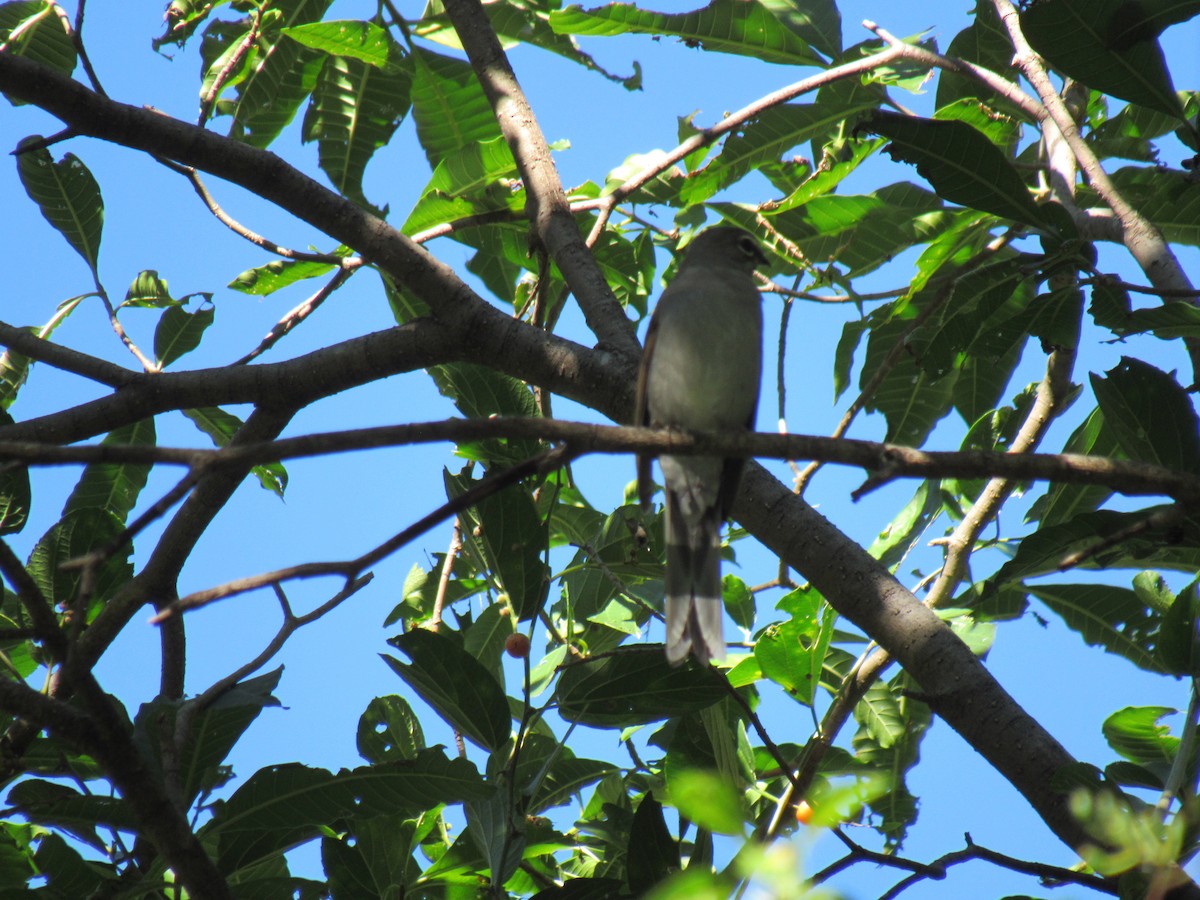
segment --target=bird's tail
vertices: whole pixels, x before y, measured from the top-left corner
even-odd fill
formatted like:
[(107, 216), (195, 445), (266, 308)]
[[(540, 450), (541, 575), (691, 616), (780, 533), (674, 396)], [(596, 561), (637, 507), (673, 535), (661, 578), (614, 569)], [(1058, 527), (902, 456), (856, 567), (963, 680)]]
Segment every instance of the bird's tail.
[(671, 665), (679, 665), (690, 653), (705, 666), (711, 660), (722, 661), (725, 657), (725, 649), (720, 564), (720, 536), (721, 520), (715, 507), (707, 508), (698, 521), (688, 524), (681, 512), (681, 504), (668, 488), (666, 492), (666, 569), (665, 573), (666, 619), (666, 655)]

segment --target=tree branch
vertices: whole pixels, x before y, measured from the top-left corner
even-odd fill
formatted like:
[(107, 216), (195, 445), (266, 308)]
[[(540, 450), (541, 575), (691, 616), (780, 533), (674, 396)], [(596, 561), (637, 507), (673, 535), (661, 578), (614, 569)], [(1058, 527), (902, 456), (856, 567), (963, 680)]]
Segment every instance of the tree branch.
[(618, 303), (596, 261), (584, 244), (555, 166), (552, 153), (480, 0), (445, 0), (445, 8), (493, 111), (521, 174), (526, 192), (528, 215), (540, 239), (560, 269), (580, 305), (588, 325), (603, 347), (637, 358), (641, 354), (634, 327)]

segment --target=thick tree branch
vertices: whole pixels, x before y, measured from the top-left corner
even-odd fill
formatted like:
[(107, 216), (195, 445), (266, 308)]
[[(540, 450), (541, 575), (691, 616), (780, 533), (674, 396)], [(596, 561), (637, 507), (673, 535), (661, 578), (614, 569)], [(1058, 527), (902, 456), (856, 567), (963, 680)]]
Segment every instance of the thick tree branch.
[(557, 264), (580, 305), (588, 325), (602, 345), (635, 358), (641, 354), (634, 327), (618, 303), (596, 261), (586, 247), (572, 213), (548, 144), (488, 17), (479, 0), (446, 0), (445, 8), (494, 113), (521, 174), (527, 196), (527, 212), (539, 238)]
[(1082, 847), (1088, 837), (1068, 809), (1066, 797), (1050, 788), (1055, 772), (1075, 761), (1041, 724), (1017, 705), (969, 649), (934, 612), (925, 607), (877, 561), (757, 464), (749, 463), (734, 512), (739, 521), (766, 546), (807, 577), (837, 611), (878, 642), (916, 679), (932, 708), (1017, 788), (1060, 839), (1073, 848)]

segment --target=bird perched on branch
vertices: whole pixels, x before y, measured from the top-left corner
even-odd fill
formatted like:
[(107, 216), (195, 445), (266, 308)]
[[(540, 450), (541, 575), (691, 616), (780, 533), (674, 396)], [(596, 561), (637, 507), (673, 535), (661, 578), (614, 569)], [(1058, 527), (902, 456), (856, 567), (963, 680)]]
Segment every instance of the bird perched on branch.
[[(706, 229), (688, 246), (676, 276), (660, 298), (649, 325), (638, 382), (635, 424), (703, 431), (753, 429), (759, 395), (762, 361), (762, 310), (753, 272), (768, 262), (755, 238), (743, 229), (723, 226)], [(725, 658), (720, 566), (721, 527), (730, 512), (745, 462), (739, 458), (664, 455), (660, 461), (664, 481), (666, 556), (666, 655), (672, 666), (681, 663), (690, 652), (702, 664)], [(639, 498), (647, 508), (652, 488), (649, 455), (638, 457)]]

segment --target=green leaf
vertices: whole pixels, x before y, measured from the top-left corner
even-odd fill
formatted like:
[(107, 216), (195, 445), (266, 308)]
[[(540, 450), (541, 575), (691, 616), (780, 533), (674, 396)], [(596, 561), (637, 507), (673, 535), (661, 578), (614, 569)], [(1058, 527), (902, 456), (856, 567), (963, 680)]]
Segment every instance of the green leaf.
[(670, 874), (679, 870), (681, 863), (678, 845), (667, 828), (661, 803), (656, 800), (652, 792), (647, 792), (640, 802), (630, 825), (626, 847), (628, 888), (636, 895), (641, 895)]
[[(431, 367), (428, 371), (442, 395), (450, 398), (464, 415), (471, 418), (488, 418), (505, 415), (538, 416), (540, 412), (528, 386), (518, 380), (481, 365), (469, 363), (451, 363)], [(537, 440), (515, 439), (493, 439), (470, 444), (459, 444), (459, 454), (482, 462), (486, 465), (509, 465), (526, 460), (544, 448)]]
[(36, 779), (19, 782), (10, 790), (6, 799), (16, 812), (43, 827), (56, 826), (103, 854), (107, 848), (106, 842), (98, 837), (95, 829), (111, 827), (127, 830), (137, 828), (135, 817), (124, 801), (117, 797), (85, 794), (65, 785)]
[(377, 764), (333, 775), (326, 770), (292, 763), (260, 769), (217, 810), (213, 820), (201, 829), (202, 840), (217, 839), (217, 865), (227, 874), (244, 870), (313, 838), (336, 821), (357, 810), (364, 815), (394, 814), (398, 809), (412, 813), (446, 802), (457, 802), (485, 797), (493, 790), (484, 784), (473, 764), (462, 758), (449, 759), (440, 748), (422, 751), (416, 760)]
[(835, 353), (834, 378), (834, 402), (838, 400), (850, 384), (855, 351), (861, 342), (861, 337), (868, 329), (868, 322), (863, 319), (849, 321), (845, 323)]
[[(210, 438), (217, 447), (226, 447), (244, 424), (240, 418), (217, 407), (186, 409), (181, 411), (196, 427)], [(258, 479), (262, 487), (282, 498), (288, 483), (288, 472), (280, 462), (255, 465), (251, 471)]]
[(667, 781), (667, 789), (671, 803), (688, 819), (700, 827), (718, 834), (738, 835), (743, 833), (746, 815), (741, 794), (735, 786), (715, 771), (692, 769), (675, 772)]
[(882, 681), (876, 681), (863, 696), (854, 709), (854, 717), (864, 728), (874, 742), (882, 749), (889, 749), (903, 739), (906, 726), (900, 698), (893, 693), (892, 686)]
[[(792, 207), (770, 216), (772, 228), (794, 243), (804, 256), (818, 266), (832, 263), (854, 276), (862, 275), (890, 261), (896, 255), (910, 246), (932, 240), (953, 226), (955, 215), (945, 209), (936, 195), (911, 183), (902, 182), (887, 186), (869, 195), (823, 195), (812, 198), (802, 207)], [(735, 224), (755, 230), (755, 211), (732, 204), (714, 203), (709, 206)], [(794, 266), (794, 261), (785, 258), (786, 266)]]
[[(519, 621), (529, 621), (541, 610), (546, 598), (549, 584), (549, 571), (543, 558), (548, 542), (548, 524), (539, 517), (529, 488), (522, 484), (514, 484), (464, 511), (463, 515), (467, 522), (465, 540), (478, 550), (488, 571), (494, 575), (500, 589), (506, 594)], [(445, 476), (448, 497), (454, 499), (476, 484), (464, 476), (456, 477), (447, 472)]]
[(515, 817), (515, 811), (508, 792), (497, 790), (485, 799), (467, 804), (464, 809), (468, 824), (468, 832), (483, 853), (487, 868), (497, 884), (505, 884), (520, 864), (526, 844), (525, 824)]
[(393, 638), (388, 641), (412, 660), (412, 664), (404, 664), (392, 657), (384, 656), (385, 662), (455, 729), (481, 747), (495, 752), (509, 740), (512, 729), (508, 706), (503, 691), (489, 671), (448, 637), (423, 629), (416, 629)]
[[(21, 532), (27, 523), (32, 502), (31, 484), (28, 466), (9, 465), (0, 470), (0, 536)], [(13, 418), (0, 406), (0, 428), (14, 424)]]
[(937, 424), (952, 408), (957, 371), (935, 380), (924, 370), (905, 360), (895, 367), (880, 385), (867, 407), (884, 413), (888, 425), (885, 441), (916, 447), (921, 446)]
[(44, 148), (21, 152), (21, 147), (37, 137), (24, 139), (18, 146), (18, 171), (25, 190), (38, 206), (46, 220), (61, 233), (96, 275), (104, 218), (104, 207), (99, 186), (89, 170), (74, 154), (68, 153), (58, 162), (54, 162), (48, 150)]
[(859, 125), (859, 130), (887, 137), (892, 143), (885, 149), (894, 159), (915, 165), (919, 173), (930, 182), (940, 197), (958, 204), (1031, 225), (1041, 231), (1047, 228), (1046, 221), (1021, 177), (1006, 156), (980, 132), (962, 121), (940, 121), (902, 115), (878, 110)]
[(1152, 613), (1132, 590), (1111, 585), (1093, 584), (1055, 584), (1029, 587), (1029, 591), (1060, 617), (1073, 630), (1079, 633), (1089, 646), (1102, 646), (1107, 652), (1124, 657), (1143, 669), (1153, 672), (1165, 671), (1153, 648), (1160, 621), (1159, 616)]
[(425, 746), (424, 734), (419, 720), (406, 700), (398, 695), (389, 695), (374, 698), (360, 718), (357, 731), (357, 748), (360, 756), (371, 763), (414, 759)]
[(127, 291), (124, 302), (120, 305), (139, 308), (157, 308), (162, 309), (178, 305), (179, 301), (175, 300), (170, 294), (167, 281), (161, 278), (156, 270), (143, 270), (137, 275)]
[[(265, 296), (303, 280), (319, 277), (333, 270), (335, 266), (331, 264), (304, 260), (274, 260), (263, 265), (243, 271), (226, 286), (232, 289), (250, 295)], [(343, 248), (339, 248), (339, 254)]]
[[(33, 362), (27, 357), (8, 348), (0, 356), (0, 409), (8, 410), (27, 378)], [(54, 315), (47, 324), (39, 328), (27, 328), (29, 332), (44, 340), (48, 340), (53, 333), (80, 304), (82, 300), (91, 295), (86, 294), (71, 298), (60, 303)]]
[[(550, 13), (550, 23), (555, 32), (597, 36), (611, 36), (628, 33), (641, 33), (676, 36), (690, 46), (698, 46), (706, 50), (747, 55), (766, 62), (801, 66), (825, 64), (801, 33), (813, 34), (811, 26), (793, 4), (759, 2), (759, 0), (713, 0), (708, 6), (691, 12), (676, 14), (657, 13), (619, 2), (588, 10), (573, 6)], [(826, 20), (820, 30), (827, 40), (832, 33), (826, 11)]]
[[(240, 682), (203, 709), (193, 711), (185, 745), (171, 748), (172, 764), (176, 766), (182, 782), (182, 796), (187, 804), (228, 781), (233, 774), (226, 760), (233, 747), (266, 706), (279, 706), (279, 701), (272, 695), (283, 673), (281, 667), (263, 675)], [(141, 746), (146, 747), (157, 765), (164, 765), (161, 742), (163, 734), (174, 734), (180, 711), (185, 704), (159, 697), (141, 707), (135, 719), (135, 738)]]
[(894, 569), (923, 538), (926, 531), (942, 510), (942, 500), (929, 481), (923, 481), (918, 486), (912, 498), (890, 523), (882, 529), (868, 549), (868, 553), (877, 559), (890, 570)]
[[(592, 56), (583, 52), (573, 38), (555, 33), (550, 26), (544, 5), (536, 1), (513, 0), (505, 3), (489, 3), (482, 6), (497, 34), (506, 46), (517, 43), (534, 46), (563, 57), (620, 84), (628, 90), (641, 90), (641, 66), (636, 60), (631, 63), (634, 71), (631, 76), (618, 76), (601, 67)], [(456, 49), (462, 49), (461, 42), (447, 16), (426, 16), (415, 31), (422, 37)]]
[(681, 201), (686, 204), (703, 202), (766, 162), (778, 161), (784, 152), (800, 144), (828, 134), (844, 121), (873, 106), (865, 102), (849, 108), (825, 104), (784, 104), (767, 109), (727, 139), (720, 154), (701, 170), (692, 174), (681, 189)]
[(1173, 376), (1135, 358), (1123, 357), (1121, 363), (1101, 377), (1092, 374), (1091, 381), (1099, 406), (1121, 449), (1130, 459), (1148, 462), (1185, 472), (1200, 473), (1200, 421), (1189, 397)]
[[(63, 515), (83, 509), (103, 509), (110, 513), (121, 523), (125, 523), (147, 481), (151, 465), (126, 463), (91, 463), (86, 466), (64, 507)], [(147, 418), (110, 432), (101, 442), (101, 446), (136, 446), (153, 447), (157, 443), (154, 418)]]
[[(273, 5), (274, 16), (265, 17), (266, 26), (259, 35), (240, 66), (224, 86), (236, 92), (236, 100), (217, 103), (215, 110), (219, 113), (228, 111), (234, 118), (229, 135), (258, 148), (267, 148), (293, 119), (301, 104), (311, 93), (326, 56), (282, 37), (281, 30), (286, 27), (319, 20), (330, 4), (330, 0), (287, 0)], [(245, 37), (245, 32), (230, 35), (226, 55), (214, 61), (207, 70), (203, 91), (210, 91), (214, 77), (228, 64), (228, 56)], [(245, 18), (239, 25), (248, 30), (251, 22)], [(229, 27), (235, 23), (216, 23)], [(213, 30), (211, 25), (205, 42)]]
[[(1096, 510), (1112, 493), (1111, 489), (1103, 486), (1055, 483), (1048, 487), (1046, 493), (1033, 504), (1027, 516), (1027, 520), (1040, 522), (1043, 527), (1063, 523), (1080, 513)], [(1104, 457), (1121, 458), (1122, 454), (1114, 432), (1107, 425), (1102, 411), (1097, 407), (1072, 434), (1063, 447), (1062, 452)]]
[(215, 306), (211, 303), (211, 294), (201, 294), (201, 303), (195, 312), (189, 312), (181, 306), (170, 306), (163, 311), (156, 328), (154, 340), (154, 349), (157, 365), (163, 368), (198, 347), (207, 328), (213, 323), (215, 316)]
[(395, 46), (391, 63), (386, 68), (380, 69), (354, 58), (336, 56), (327, 59), (315, 84), (312, 98), (303, 123), (304, 142), (317, 141), (320, 166), (338, 191), (356, 202), (366, 205), (362, 184), (366, 166), (378, 149), (387, 144), (410, 108), (413, 79), (410, 61)]
[(305, 46), (331, 55), (349, 57), (378, 68), (384, 68), (389, 64), (392, 42), (387, 31), (374, 23), (360, 20), (330, 20), (280, 28), (281, 33)]
[(722, 593), (726, 611), (739, 627), (748, 632), (752, 630), (754, 626), (756, 607), (755, 599), (749, 588), (741, 578), (731, 574), (726, 574), (722, 580)]
[[(109, 544), (121, 533), (123, 523), (108, 510), (94, 507), (77, 509), (67, 513), (45, 533), (35, 546), (29, 558), (28, 567), (31, 576), (51, 606), (69, 606), (77, 600), (77, 593), (83, 581), (80, 569), (62, 569), (63, 564)], [(94, 604), (105, 599), (112, 591), (132, 577), (131, 547), (127, 541), (116, 550), (92, 576), (90, 602)]]
[[(1194, 581), (1174, 598), (1163, 616), (1157, 648), (1159, 657), (1167, 671), (1176, 675), (1195, 676), (1200, 673), (1200, 637), (1197, 632), (1197, 622), (1200, 617), (1200, 594)], [(1163, 579), (1158, 575), (1156, 587), (1167, 593)], [(1140, 583), (1135, 578), (1135, 591)], [(1154, 575), (1148, 572), (1141, 575)]]
[(1078, 345), (1083, 306), (1083, 294), (1076, 286), (1069, 286), (1035, 298), (1029, 308), (1030, 317), (1028, 323), (1029, 334), (1041, 340), (1044, 347), (1074, 350)]
[[(1118, 191), (1147, 218), (1153, 221), (1167, 240), (1194, 246), (1200, 245), (1200, 186), (1187, 173), (1158, 167), (1137, 166), (1121, 168), (1110, 175)], [(1081, 192), (1080, 200), (1086, 205), (1097, 206), (1101, 201), (1090, 191)]]
[(41, 836), (34, 859), (39, 873), (47, 879), (49, 891), (59, 896), (90, 897), (102, 892), (113, 890), (117, 872), (105, 866), (87, 860), (58, 834), (48, 833)]
[(1119, 0), (1046, 0), (1031, 5), (1021, 13), (1021, 28), (1033, 48), (1057, 69), (1093, 89), (1182, 118), (1183, 114), (1154, 31), (1142, 38), (1126, 30), (1127, 25), (1141, 27), (1129, 14), (1139, 7)]
[(997, 585), (1033, 576), (1056, 572), (1063, 561), (1073, 554), (1083, 550), (1093, 551), (1116, 535), (1134, 529), (1125, 540), (1097, 551), (1079, 564), (1080, 568), (1146, 567), (1153, 566), (1192, 572), (1200, 567), (1200, 526), (1190, 519), (1179, 528), (1147, 527), (1148, 518), (1164, 511), (1168, 507), (1156, 506), (1133, 512), (1102, 510), (1081, 513), (1064, 522), (1045, 526), (1022, 539), (1015, 556), (996, 573), (994, 580)]
[[(1002, 75), (1010, 70), (1013, 51), (1011, 41), (990, 0), (976, 0), (973, 22), (953, 38), (945, 53), (950, 57), (977, 64)], [(938, 110), (959, 101), (983, 101), (998, 108), (1013, 109), (1012, 106), (974, 79), (948, 70), (939, 71), (935, 105)]]
[(664, 719), (709, 706), (725, 696), (724, 677), (712, 670), (691, 666), (671, 668), (659, 647), (637, 647), (605, 658), (580, 662), (567, 668), (560, 677), (556, 690), (560, 712), (566, 720), (601, 728), (619, 728)]
[(420, 143), (432, 167), (456, 150), (502, 136), (491, 108), (470, 66), (450, 57), (418, 49), (412, 55), (414, 68), (411, 92), (413, 114)]
[(1170, 729), (1166, 726), (1158, 724), (1161, 719), (1178, 711), (1167, 707), (1152, 706), (1148, 707), (1126, 707), (1113, 713), (1104, 722), (1102, 731), (1111, 748), (1126, 759), (1162, 776), (1167, 774), (1178, 751), (1180, 742), (1179, 738), (1170, 736)]
[[(77, 61), (77, 53), (74, 43), (54, 5), (44, 0), (18, 0), (0, 4), (0, 44), (5, 45), (4, 52), (14, 56), (21, 56), (51, 67), (69, 75), (73, 72)], [(20, 29), (17, 39), (12, 39), (13, 32)]]
[(529, 814), (536, 814), (567, 803), (585, 787), (609, 775), (620, 771), (620, 767), (609, 761), (576, 758), (563, 754), (555, 760), (540, 783), (537, 790), (530, 799), (528, 810)]

